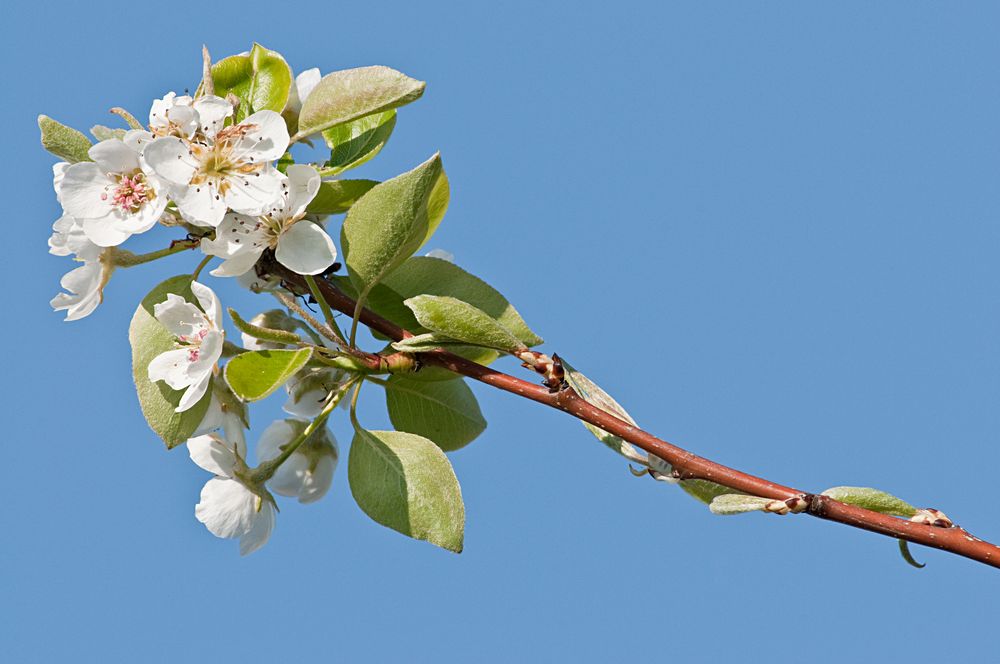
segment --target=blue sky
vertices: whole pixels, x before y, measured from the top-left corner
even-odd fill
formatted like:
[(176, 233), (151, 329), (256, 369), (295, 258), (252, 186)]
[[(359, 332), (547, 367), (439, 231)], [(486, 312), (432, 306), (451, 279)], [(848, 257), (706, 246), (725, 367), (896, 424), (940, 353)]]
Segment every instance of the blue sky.
[[(153, 98), (197, 85), (202, 42), (218, 57), (245, 50), (254, 39), (283, 53), (296, 70), (387, 64), (429, 83), (423, 100), (402, 110), (389, 146), (358, 175), (387, 179), (441, 150), (452, 185), (452, 205), (433, 242), (502, 291), (554, 350), (604, 386), (649, 430), (701, 454), (809, 491), (843, 484), (877, 486), (919, 505), (939, 508), (975, 534), (1000, 540), (994, 487), (1000, 454), (1000, 200), (997, 5), (990, 3), (505, 3), (179, 3), (149, 8), (104, 2), (8, 6), (0, 32), (6, 62), (2, 118), (11, 151), (0, 167), (9, 204), (6, 259), (6, 420), (0, 643), (8, 661), (262, 661), (284, 656), (341, 661), (779, 660), (954, 661), (991, 648), (1000, 578), (995, 571), (939, 552), (914, 548), (926, 570), (906, 567), (889, 540), (803, 517), (716, 517), (671, 487), (631, 477), (622, 463), (568, 417), (474, 385), (490, 427), (478, 441), (452, 457), (467, 502), (466, 550), (458, 557), (372, 524), (352, 502), (343, 465), (327, 498), (312, 507), (285, 502), (271, 543), (246, 559), (195, 521), (192, 509), (206, 475), (179, 450), (168, 453), (146, 427), (132, 393), (126, 329), (135, 304), (158, 280), (193, 268), (189, 255), (115, 275), (96, 314), (68, 325), (47, 307), (68, 262), (45, 254), (50, 224), (60, 213), (51, 190), (51, 157), (39, 147), (34, 117), (43, 112), (82, 129), (113, 120), (106, 109), (120, 104), (142, 117)], [(250, 314), (271, 305), (214, 280), (222, 301)], [(369, 389), (361, 417), (372, 428), (386, 424), (378, 390)], [(270, 401), (255, 418), (251, 441), (278, 411)], [(333, 425), (345, 453), (350, 427), (342, 416)], [(134, 244), (140, 248), (165, 244), (165, 232)]]

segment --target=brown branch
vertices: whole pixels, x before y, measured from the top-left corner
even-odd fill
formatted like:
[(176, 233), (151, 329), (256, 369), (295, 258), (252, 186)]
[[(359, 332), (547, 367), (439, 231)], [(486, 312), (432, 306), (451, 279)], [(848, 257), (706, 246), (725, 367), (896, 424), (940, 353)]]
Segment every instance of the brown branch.
[[(494, 387), (562, 411), (611, 433), (668, 462), (681, 477), (703, 479), (752, 495), (786, 501), (806, 499), (805, 513), (823, 519), (950, 552), (1000, 569), (1000, 547), (974, 537), (960, 527), (941, 527), (911, 522), (778, 484), (725, 466), (696, 455), (663, 440), (590, 404), (570, 389), (555, 391), (470, 361), (443, 350), (420, 353), (421, 361), (444, 368)], [(360, 321), (370, 328), (394, 340), (410, 337), (411, 333), (366, 308), (361, 308)], [(332, 308), (353, 317), (357, 302), (322, 278), (318, 282), (321, 293)], [(308, 292), (308, 287), (303, 278), (274, 262), (268, 269), (301, 292)]]

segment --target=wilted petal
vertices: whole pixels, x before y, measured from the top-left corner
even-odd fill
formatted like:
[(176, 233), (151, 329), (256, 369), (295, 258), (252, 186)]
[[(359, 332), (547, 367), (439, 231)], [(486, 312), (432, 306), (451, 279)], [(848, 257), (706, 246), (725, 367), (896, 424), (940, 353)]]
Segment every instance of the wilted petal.
[(307, 275), (319, 274), (331, 266), (336, 260), (336, 251), (333, 241), (322, 227), (305, 219), (294, 224), (282, 233), (278, 240), (275, 256), (279, 263), (300, 274)]

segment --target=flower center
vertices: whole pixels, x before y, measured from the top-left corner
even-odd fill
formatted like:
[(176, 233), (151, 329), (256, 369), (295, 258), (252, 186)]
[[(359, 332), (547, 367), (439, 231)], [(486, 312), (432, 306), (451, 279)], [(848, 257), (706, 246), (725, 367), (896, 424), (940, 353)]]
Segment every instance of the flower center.
[(112, 205), (128, 213), (136, 213), (148, 202), (155, 198), (155, 192), (148, 184), (145, 174), (139, 171), (130, 174), (122, 174), (119, 178), (118, 184), (114, 189), (112, 195)]

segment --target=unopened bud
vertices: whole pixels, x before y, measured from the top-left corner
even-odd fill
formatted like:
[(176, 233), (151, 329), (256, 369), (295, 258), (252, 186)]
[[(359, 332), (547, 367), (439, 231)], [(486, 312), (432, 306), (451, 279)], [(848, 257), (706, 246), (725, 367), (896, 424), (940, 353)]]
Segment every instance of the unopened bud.
[(950, 528), (955, 524), (941, 511), (931, 508), (919, 509), (916, 514), (910, 518), (911, 522), (935, 527)]

